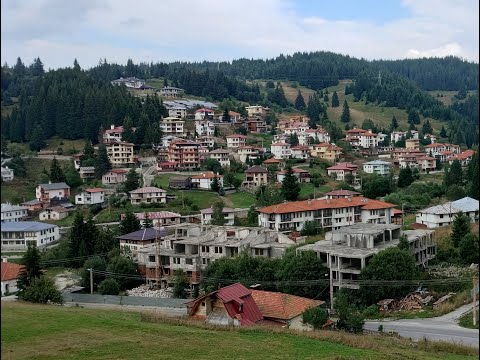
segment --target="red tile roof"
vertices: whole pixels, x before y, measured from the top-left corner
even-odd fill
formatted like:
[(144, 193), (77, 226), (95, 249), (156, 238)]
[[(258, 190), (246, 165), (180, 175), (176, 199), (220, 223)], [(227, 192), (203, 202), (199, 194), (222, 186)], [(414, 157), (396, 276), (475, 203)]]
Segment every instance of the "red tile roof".
[(281, 163), (281, 161), (277, 159), (272, 158), (268, 159), (262, 162), (265, 164), (276, 164)]
[(366, 133), (369, 131), (363, 129), (359, 129), (355, 128), (357, 129), (352, 129), (345, 132), (348, 134), (364, 133)]
[(89, 189), (85, 189), (86, 192), (93, 193), (103, 192), (106, 190), (102, 188), (91, 188)]
[(369, 199), (362, 196), (358, 196), (354, 197), (348, 198), (324, 199), (318, 199), (301, 201), (287, 202), (264, 207), (256, 210), (261, 213), (272, 214), (281, 214), (305, 211), (313, 211), (323, 209), (343, 208), (359, 206), (361, 209), (365, 210), (382, 209), (393, 208), (397, 205), (377, 200)]
[(299, 145), (291, 147), (292, 150), (307, 150), (308, 152), (309, 148), (309, 147), (304, 145)]
[(111, 172), (119, 174), (125, 173), (129, 172), (127, 170), (119, 169), (113, 169), (108, 172)]
[(348, 163), (344, 162), (343, 163), (339, 163), (333, 166), (327, 168), (327, 170), (348, 170), (353, 171), (358, 169), (358, 166), (352, 163)]
[(272, 143), (271, 146), (290, 146), (290, 144), (283, 142), (280, 142), (276, 143)]
[(23, 266), (19, 264), (14, 263), (4, 262), (2, 260), (1, 265), (1, 281), (6, 281), (13, 280), (17, 279)]
[(341, 190), (336, 190), (325, 193), (324, 195), (333, 196), (349, 196), (360, 195), (360, 193), (355, 191), (340, 189)]
[(264, 317), (282, 320), (289, 320), (300, 315), (310, 308), (322, 305), (324, 301), (310, 299), (278, 292), (273, 292), (257, 290), (252, 290), (252, 296)]
[(216, 294), (223, 302), (226, 309), (231, 318), (235, 318), (239, 320), (241, 325), (252, 325), (263, 319), (261, 312), (254, 300), (252, 296), (252, 291), (239, 283), (236, 283), (219, 289)]
[(475, 153), (475, 151), (473, 150), (467, 150), (463, 152), (462, 153), (451, 156), (446, 160), (465, 160), (472, 157)]
[(240, 134), (235, 134), (227, 136), (227, 138), (247, 138), (247, 136)]
[(204, 112), (214, 112), (213, 110), (206, 108), (201, 108), (197, 110), (196, 109), (195, 113)]
[(166, 191), (160, 188), (154, 187), (143, 187), (129, 192), (130, 194), (147, 193), (165, 192), (167, 192)]
[(249, 168), (244, 172), (247, 173), (268, 173), (268, 170), (262, 167), (258, 166), (254, 166)]

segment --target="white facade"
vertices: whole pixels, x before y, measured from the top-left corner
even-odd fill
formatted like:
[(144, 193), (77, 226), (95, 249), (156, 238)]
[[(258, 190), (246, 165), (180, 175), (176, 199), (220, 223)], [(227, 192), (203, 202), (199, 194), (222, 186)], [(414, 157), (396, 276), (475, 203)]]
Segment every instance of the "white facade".
[(290, 158), (292, 154), (290, 144), (286, 143), (275, 143), (271, 145), (271, 152), (275, 159), (281, 160)]
[(1, 240), (2, 242), (1, 249), (26, 249), (29, 241), (33, 241), (38, 247), (42, 247), (50, 243), (60, 239), (59, 228), (55, 225), (46, 224), (41, 222), (27, 221), (23, 221), (19, 222), (15, 222), (3, 223), (1, 229)]
[(58, 197), (70, 197), (70, 187), (65, 183), (50, 183), (48, 184), (41, 184), (36, 187), (36, 199), (43, 202), (49, 202), (51, 198)]
[(195, 130), (198, 136), (213, 136), (215, 132), (215, 126), (213, 122), (208, 120), (200, 119), (202, 120), (195, 120)]
[(185, 91), (184, 89), (173, 87), (168, 86), (164, 86), (163, 88), (159, 90), (160, 95), (164, 97), (178, 97), (182, 95)]
[(62, 219), (68, 217), (68, 210), (65, 209), (61, 207), (54, 207), (52, 208), (48, 208), (43, 211), (39, 213), (39, 219), (42, 221), (52, 220), (56, 220), (57, 221)]
[(211, 158), (218, 161), (222, 167), (225, 166), (230, 166), (230, 151), (225, 150), (221, 149), (215, 149), (217, 150), (210, 151), (209, 154), (210, 158)]
[(367, 149), (374, 148), (378, 147), (379, 142), (379, 138), (377, 134), (371, 133), (364, 133), (359, 136), (359, 144), (363, 149)]
[(211, 190), (211, 186), (213, 182), (215, 177), (217, 178), (219, 183), (220, 187), (223, 187), (223, 175), (219, 175), (215, 174), (212, 172), (207, 172), (199, 175), (192, 176), (191, 178), (193, 187), (206, 190)]
[(139, 79), (135, 77), (130, 77), (126, 78), (120, 77), (120, 79), (115, 80), (111, 81), (112, 86), (113, 85), (118, 85), (116, 86), (124, 85), (129, 88), (137, 88), (135, 89), (141, 88), (144, 84), (145, 86), (145, 80)]
[(14, 178), (14, 173), (13, 169), (9, 169), (8, 166), (4, 166), (6, 167), (1, 167), (1, 177), (2, 181), (12, 181)]
[(472, 222), (478, 222), (479, 218), (479, 201), (468, 197), (466, 197), (452, 202), (448, 202), (444, 204), (435, 206), (419, 211), (416, 216), (416, 223), (427, 225), (428, 228), (436, 228), (451, 225), (457, 213), (462, 212), (468, 216)]
[(132, 205), (138, 205), (144, 203), (166, 203), (166, 196), (167, 192), (161, 188), (151, 187), (143, 187), (145, 188), (140, 188), (130, 192), (131, 202)]
[(88, 205), (103, 204), (105, 201), (105, 194), (103, 189), (86, 189), (86, 190), (80, 193), (75, 196), (75, 203), (77, 204), (84, 205)]
[(364, 163), (363, 166), (363, 170), (365, 173), (372, 174), (374, 173), (383, 176), (388, 176), (390, 172), (390, 163), (385, 161), (378, 160), (374, 160), (374, 161)]
[(172, 108), (168, 109), (169, 117), (181, 118), (185, 118), (187, 115), (187, 109), (184, 107), (175, 107), (177, 108)]
[(248, 106), (245, 108), (249, 117), (256, 116), (264, 116), (268, 113), (270, 109), (268, 107), (264, 107), (259, 105), (255, 105), (253, 106)]
[(245, 146), (247, 137), (243, 135), (235, 134), (237, 135), (233, 135), (227, 136), (227, 148), (236, 148), (240, 147)]
[(182, 136), (183, 136), (184, 130), (184, 121), (176, 117), (168, 117), (163, 119), (160, 123), (160, 127), (163, 133), (167, 135)]
[(105, 185), (113, 185), (117, 184), (122, 183), (126, 180), (126, 175), (127, 171), (125, 170), (118, 169), (114, 169), (107, 172), (107, 173), (102, 176), (102, 184)]
[(196, 112), (195, 110), (195, 120), (203, 120), (206, 116), (211, 117), (214, 115), (214, 111), (210, 109), (204, 108), (200, 109), (199, 108)]
[(291, 148), (291, 156), (295, 159), (309, 159), (310, 157), (310, 150), (308, 146), (298, 145), (300, 146), (295, 146)]
[(28, 216), (28, 210), (26, 207), (17, 205), (13, 205), (9, 203), (2, 203), (1, 206), (1, 222), (13, 222), (20, 221)]
[(122, 142), (116, 143), (110, 143), (106, 144), (107, 152), (110, 161), (113, 167), (119, 167), (126, 166), (134, 164), (133, 152), (133, 148), (134, 144), (130, 143)]

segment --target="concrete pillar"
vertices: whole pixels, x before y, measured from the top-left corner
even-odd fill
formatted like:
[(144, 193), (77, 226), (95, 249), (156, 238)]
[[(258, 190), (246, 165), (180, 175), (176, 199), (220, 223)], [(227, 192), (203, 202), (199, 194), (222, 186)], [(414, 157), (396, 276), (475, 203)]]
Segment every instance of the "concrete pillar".
[(361, 269), (364, 269), (366, 265), (366, 260), (365, 258), (361, 258)]

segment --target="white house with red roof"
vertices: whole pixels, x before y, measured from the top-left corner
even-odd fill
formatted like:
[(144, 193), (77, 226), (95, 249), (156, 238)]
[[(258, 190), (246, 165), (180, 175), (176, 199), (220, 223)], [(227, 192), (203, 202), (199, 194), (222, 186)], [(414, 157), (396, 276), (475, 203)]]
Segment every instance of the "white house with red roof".
[(310, 150), (308, 146), (304, 145), (299, 145), (291, 147), (291, 156), (296, 159), (309, 159), (310, 157)]
[(236, 148), (247, 145), (246, 144), (246, 142), (247, 136), (239, 134), (234, 134), (226, 137), (227, 141), (227, 148)]
[(450, 165), (452, 164), (454, 160), (458, 160), (461, 164), (463, 168), (464, 167), (468, 165), (472, 159), (475, 154), (475, 150), (467, 150), (458, 154), (450, 156), (447, 159)]
[(258, 159), (263, 152), (264, 151), (260, 149), (252, 146), (241, 146), (236, 149), (237, 153), (237, 157), (241, 163), (246, 163), (248, 159), (249, 160), (254, 160)]
[(275, 159), (279, 159), (280, 160), (285, 159), (289, 159), (290, 158), (292, 154), (291, 149), (291, 145), (287, 143), (281, 142), (277, 143), (272, 143), (271, 146), (271, 152)]
[(86, 189), (80, 193), (75, 196), (75, 203), (81, 205), (88, 205), (103, 204), (105, 201), (105, 190), (101, 188), (88, 188), (90, 189)]
[(358, 166), (352, 163), (344, 162), (342, 162), (327, 168), (327, 171), (328, 175), (333, 177), (337, 180), (341, 181), (345, 181), (346, 175), (349, 174), (353, 176), (355, 180), (355, 178), (357, 174)]
[[(309, 183), (311, 180), (311, 176), (309, 172), (305, 170), (298, 168), (292, 168), (293, 175), (297, 178), (300, 183)], [(286, 172), (285, 170), (281, 170), (276, 172), (277, 180), (277, 182), (281, 182), (284, 180)]]
[(1, 296), (5, 296), (8, 294), (12, 294), (18, 291), (17, 285), (17, 281), (20, 275), (20, 273), (23, 267), (22, 265), (14, 263), (10, 263), (7, 259), (2, 259), (1, 266)]
[(213, 117), (214, 115), (214, 110), (206, 108), (201, 108), (195, 111), (195, 120), (202, 120), (206, 118), (204, 117)]
[(195, 175), (191, 176), (192, 182), (192, 186), (195, 188), (203, 189), (207, 190), (211, 190), (211, 186), (215, 178), (217, 178), (219, 183), (220, 187), (223, 187), (223, 175), (220, 175), (210, 171), (206, 172), (204, 172), (198, 175)]
[(166, 198), (167, 192), (161, 188), (153, 187), (144, 187), (129, 192), (130, 196), (131, 204), (134, 205), (138, 205), (143, 203), (147, 204), (152, 203), (166, 203)]
[(213, 122), (207, 119), (196, 119), (195, 122), (195, 129), (197, 136), (213, 136), (215, 132), (215, 126)]
[(440, 155), (441, 152), (450, 151), (454, 154), (459, 154), (461, 150), (459, 145), (447, 143), (434, 143), (427, 145), (424, 149), (425, 153), (426, 153), (431, 156), (435, 156)]

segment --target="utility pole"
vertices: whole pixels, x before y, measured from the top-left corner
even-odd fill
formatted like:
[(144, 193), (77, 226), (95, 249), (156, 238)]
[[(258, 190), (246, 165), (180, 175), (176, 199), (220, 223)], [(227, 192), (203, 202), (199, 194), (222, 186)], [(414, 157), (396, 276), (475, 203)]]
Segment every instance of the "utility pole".
[(156, 266), (155, 272), (156, 278), (156, 289), (159, 289), (160, 277), (160, 246), (159, 241), (158, 232), (155, 228), (155, 238), (156, 250), (155, 254)]
[(473, 324), (475, 327), (477, 322), (476, 309), (476, 301), (477, 303), (476, 297), (477, 283), (477, 279), (475, 276), (473, 279), (473, 312), (472, 310), (473, 316)]
[(404, 224), (404, 203), (402, 203), (402, 227)]
[(86, 269), (90, 272), (90, 294), (93, 294), (93, 270), (92, 268), (88, 268), (90, 269)]

